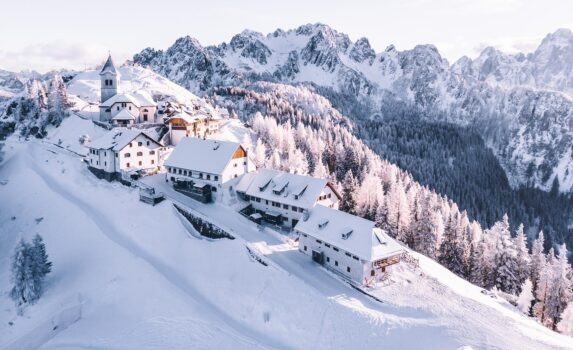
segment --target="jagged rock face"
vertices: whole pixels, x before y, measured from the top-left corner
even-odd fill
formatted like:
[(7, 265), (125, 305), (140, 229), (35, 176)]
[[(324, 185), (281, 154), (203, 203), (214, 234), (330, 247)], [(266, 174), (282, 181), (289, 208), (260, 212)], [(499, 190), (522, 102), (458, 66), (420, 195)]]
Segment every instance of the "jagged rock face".
[(10, 98), (16, 94), (24, 90), (25, 87), (21, 80), (16, 73), (11, 72), (2, 70), (0, 70), (0, 102), (6, 100)]
[(369, 42), (367, 38), (359, 38), (354, 44), (348, 56), (357, 62), (361, 63), (367, 60), (371, 65), (376, 55), (374, 51), (371, 47)]
[(410, 50), (398, 51), (393, 45), (376, 54), (365, 37), (353, 42), (347, 36), (323, 24), (307, 24), (292, 30), (277, 30), (269, 35), (248, 31), (234, 36), (230, 43), (206, 48), (190, 37), (181, 38), (165, 52), (149, 49), (144, 50), (134, 57), (134, 62), (146, 66), (197, 93), (203, 93), (212, 88), (223, 85), (238, 85), (260, 80), (291, 84), (308, 82), (352, 97), (353, 101), (364, 103), (387, 112), (395, 105), (408, 105), (426, 117), (477, 127), (503, 164), (513, 185), (531, 184), (548, 189), (556, 175), (563, 190), (573, 190), (571, 150), (573, 146), (572, 98), (573, 94), (573, 33), (568, 30), (560, 30), (547, 36), (536, 51), (530, 54), (508, 55), (488, 47), (474, 60), (464, 57), (451, 66), (432, 45), (420, 45)]

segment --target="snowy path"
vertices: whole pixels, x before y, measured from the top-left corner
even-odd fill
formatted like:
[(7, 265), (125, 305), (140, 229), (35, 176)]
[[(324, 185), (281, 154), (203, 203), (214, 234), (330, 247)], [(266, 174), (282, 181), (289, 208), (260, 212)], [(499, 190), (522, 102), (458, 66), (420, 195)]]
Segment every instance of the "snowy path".
[(182, 291), (193, 301), (204, 315), (212, 315), (217, 320), (235, 331), (234, 337), (241, 338), (255, 347), (287, 349), (288, 346), (250, 327), (246, 324), (235, 320), (213, 303), (188, 281), (185, 277), (139, 245), (132, 240), (126, 237), (107, 219), (105, 214), (85, 200), (69, 190), (48, 172), (44, 171), (37, 163), (36, 155), (39, 150), (38, 144), (32, 143), (29, 146), (29, 153), (27, 159), (28, 164), (43, 180), (50, 189), (72, 203), (86, 214), (99, 228), (106, 237), (135, 256), (149, 264), (170, 283)]

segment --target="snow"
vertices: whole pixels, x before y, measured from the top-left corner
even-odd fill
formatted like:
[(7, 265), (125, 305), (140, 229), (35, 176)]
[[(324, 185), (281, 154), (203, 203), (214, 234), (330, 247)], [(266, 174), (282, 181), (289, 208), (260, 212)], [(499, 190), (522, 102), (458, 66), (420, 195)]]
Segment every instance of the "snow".
[[(316, 205), (310, 212), (308, 219), (299, 221), (295, 227), (296, 230), (344, 250), (366, 261), (373, 261), (400, 254), (404, 250), (399, 244), (390, 238), (379, 229), (374, 227), (374, 222), (334, 209), (321, 205)], [(341, 235), (351, 232), (351, 234), (345, 238)]]
[[(153, 207), (138, 201), (138, 190), (98, 179), (89, 172), (76, 154), (67, 150), (81, 150), (77, 138), (83, 134), (96, 135), (105, 132), (86, 120), (72, 115), (58, 129), (50, 130), (48, 141), (59, 145), (33, 140), (24, 143), (13, 136), (6, 141), (6, 157), (0, 167), (0, 179), (7, 180), (0, 188), (0, 284), (0, 349), (272, 349), (404, 348), (409, 349), (573, 349), (573, 339), (554, 333), (522, 315), (506, 301), (482, 294), (481, 289), (455, 276), (436, 262), (412, 252), (420, 263), (420, 270), (400, 263), (392, 277), (393, 283), (367, 290), (384, 302), (379, 302), (356, 290), (297, 251), (297, 245), (268, 228), (262, 231), (230, 207), (236, 199), (230, 192), (220, 191), (224, 199), (216, 204), (201, 204), (173, 190), (162, 173), (142, 180), (168, 196), (167, 200)], [(54, 270), (48, 277), (46, 292), (37, 304), (27, 308), (21, 318), (6, 293), (10, 284), (9, 259), (19, 237), (30, 238), (36, 233), (43, 235)], [(214, 241), (196, 238), (173, 208), (172, 202), (182, 205), (235, 235), (238, 239)], [(246, 247), (269, 263), (266, 267), (253, 259)], [(225, 131), (227, 138), (240, 135), (238, 126), (235, 134)]]
[(160, 144), (151, 137), (145, 132), (139, 129), (121, 128), (114, 128), (103, 136), (95, 140), (87, 146), (90, 148), (97, 149), (111, 149), (114, 151), (120, 151), (139, 135), (143, 134), (149, 138), (153, 142)]

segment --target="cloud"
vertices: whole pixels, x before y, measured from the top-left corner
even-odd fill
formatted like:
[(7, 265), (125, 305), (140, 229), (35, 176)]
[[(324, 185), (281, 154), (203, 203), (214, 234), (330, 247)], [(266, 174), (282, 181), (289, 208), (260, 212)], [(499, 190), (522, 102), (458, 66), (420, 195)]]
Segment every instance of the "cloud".
[[(80, 70), (86, 67), (91, 67), (100, 64), (106, 57), (108, 51), (103, 45), (54, 41), (54, 42), (34, 44), (11, 50), (0, 50), (0, 67), (4, 69), (15, 71), (26, 70), (36, 70), (40, 72), (63, 68)], [(130, 56), (127, 52), (114, 52), (114, 57), (117, 62), (122, 62)]]

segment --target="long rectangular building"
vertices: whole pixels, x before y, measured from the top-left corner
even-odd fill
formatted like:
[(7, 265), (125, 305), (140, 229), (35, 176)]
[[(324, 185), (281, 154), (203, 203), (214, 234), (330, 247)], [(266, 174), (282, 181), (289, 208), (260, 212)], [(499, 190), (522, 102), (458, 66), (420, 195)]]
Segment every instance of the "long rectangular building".
[(299, 251), (309, 256), (316, 262), (358, 283), (365, 284), (371, 281), (376, 281), (382, 278), (390, 266), (399, 262), (403, 250), (402, 246), (388, 236), (371, 221), (337, 210), (320, 205), (316, 205), (308, 215), (295, 226), (295, 230), (299, 235)]
[(236, 186), (236, 191), (240, 198), (250, 203), (256, 212), (270, 221), (286, 226), (293, 227), (299, 222), (303, 215), (317, 204), (321, 204), (333, 208), (338, 208), (338, 204), (341, 198), (332, 183), (327, 180), (269, 169), (261, 169), (255, 173), (245, 174)]

